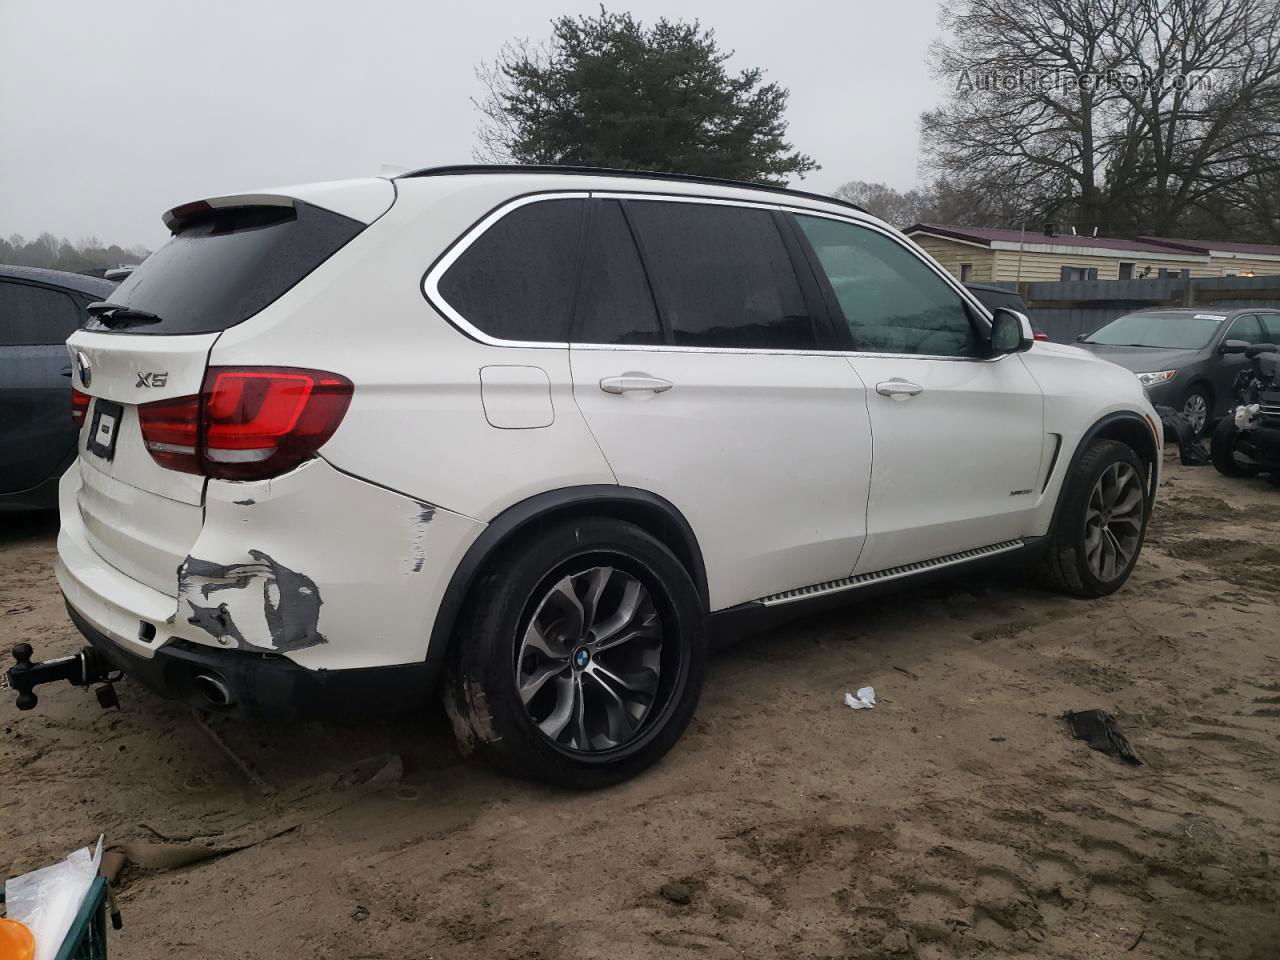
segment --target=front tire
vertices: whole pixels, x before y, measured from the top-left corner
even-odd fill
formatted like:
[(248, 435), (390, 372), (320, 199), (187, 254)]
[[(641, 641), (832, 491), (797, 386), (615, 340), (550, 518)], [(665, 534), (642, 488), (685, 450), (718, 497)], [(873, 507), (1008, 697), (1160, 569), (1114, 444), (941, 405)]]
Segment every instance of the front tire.
[(1054, 590), (1079, 596), (1098, 597), (1115, 592), (1126, 582), (1137, 560), (1145, 535), (1148, 516), (1144, 466), (1131, 447), (1117, 441), (1101, 440), (1094, 442), (1068, 472), (1061, 496), (1060, 505), (1039, 572), (1040, 581)]
[(682, 735), (697, 705), (705, 673), (706, 649), (701, 602), (687, 570), (667, 547), (634, 524), (605, 518), (584, 518), (560, 522), (508, 551), (482, 575), (470, 598), (454, 640), (445, 687), (446, 708), (462, 753), (475, 755), (510, 773), (565, 786), (597, 789), (630, 778), (660, 759)]
[(1191, 388), (1185, 396), (1179, 409), (1183, 416), (1191, 426), (1195, 439), (1203, 438), (1212, 422), (1212, 398), (1208, 391), (1202, 385)]
[(1233, 417), (1229, 416), (1222, 420), (1214, 430), (1210, 443), (1210, 455), (1215, 468), (1223, 475), (1229, 477), (1252, 477), (1260, 471), (1258, 465), (1251, 460), (1242, 460), (1236, 449), (1236, 442), (1239, 432)]

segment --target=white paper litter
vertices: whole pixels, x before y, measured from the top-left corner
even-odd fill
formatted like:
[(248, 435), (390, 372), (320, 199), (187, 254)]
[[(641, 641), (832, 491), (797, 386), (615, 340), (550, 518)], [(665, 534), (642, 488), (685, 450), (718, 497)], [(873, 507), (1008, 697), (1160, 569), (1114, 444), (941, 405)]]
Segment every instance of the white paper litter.
[(844, 703), (852, 709), (870, 709), (876, 706), (875, 692), (873, 688), (868, 686), (859, 689), (856, 695), (846, 692), (844, 698)]
[(87, 847), (78, 849), (61, 862), (6, 880), (5, 887), (7, 917), (24, 923), (31, 931), (35, 942), (34, 960), (54, 960), (99, 869), (103, 843), (101, 835), (92, 855)]

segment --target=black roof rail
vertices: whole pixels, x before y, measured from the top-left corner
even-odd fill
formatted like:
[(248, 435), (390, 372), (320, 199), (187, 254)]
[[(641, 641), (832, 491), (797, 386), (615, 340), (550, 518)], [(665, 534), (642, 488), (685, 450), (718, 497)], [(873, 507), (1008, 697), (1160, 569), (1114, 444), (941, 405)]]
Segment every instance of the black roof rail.
[(673, 181), (757, 190), (803, 198), (846, 207), (865, 214), (865, 209), (848, 201), (832, 196), (797, 190), (772, 184), (748, 182), (725, 178), (667, 172), (572, 165), (536, 164), (457, 164), (423, 168), (398, 175), (395, 179), (466, 174), (482, 174), (523, 173), (596, 175), (664, 181)]

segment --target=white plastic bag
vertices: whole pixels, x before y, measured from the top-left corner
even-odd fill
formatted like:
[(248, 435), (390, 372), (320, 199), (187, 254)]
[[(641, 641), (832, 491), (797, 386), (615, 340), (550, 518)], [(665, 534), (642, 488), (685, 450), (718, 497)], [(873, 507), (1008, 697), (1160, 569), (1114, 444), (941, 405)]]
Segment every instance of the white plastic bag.
[(869, 709), (874, 708), (876, 704), (874, 688), (868, 686), (859, 689), (856, 695), (846, 692), (844, 699), (844, 703), (852, 709)]
[(61, 862), (6, 880), (5, 887), (7, 917), (24, 923), (31, 931), (35, 942), (35, 960), (54, 960), (98, 872), (102, 850), (101, 835), (93, 853), (87, 848), (76, 850)]

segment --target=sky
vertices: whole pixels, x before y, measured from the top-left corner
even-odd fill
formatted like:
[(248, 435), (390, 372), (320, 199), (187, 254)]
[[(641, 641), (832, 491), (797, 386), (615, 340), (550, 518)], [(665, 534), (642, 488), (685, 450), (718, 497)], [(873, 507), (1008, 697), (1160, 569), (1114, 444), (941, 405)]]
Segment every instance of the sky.
[[(168, 236), (159, 217), (173, 205), (202, 197), (310, 181), (376, 175), (385, 162), (406, 167), (472, 162), (480, 115), (470, 99), (482, 95), (474, 68), (513, 38), (545, 39), (552, 17), (596, 12), (598, 5), (578, 0), (367, 0), (363, 3), (313, 0), (0, 0), (0, 236), (52, 234), (155, 248)], [(938, 0), (789, 0), (785, 3), (715, 0), (689, 5), (633, 0), (626, 8), (643, 21), (696, 17), (715, 30), (720, 47), (736, 51), (730, 68), (757, 66), (790, 91), (788, 138), (823, 167), (791, 185), (825, 193), (850, 180), (881, 181), (903, 190), (917, 183), (919, 113), (937, 103), (942, 91), (924, 63), (929, 43), (936, 37)]]

